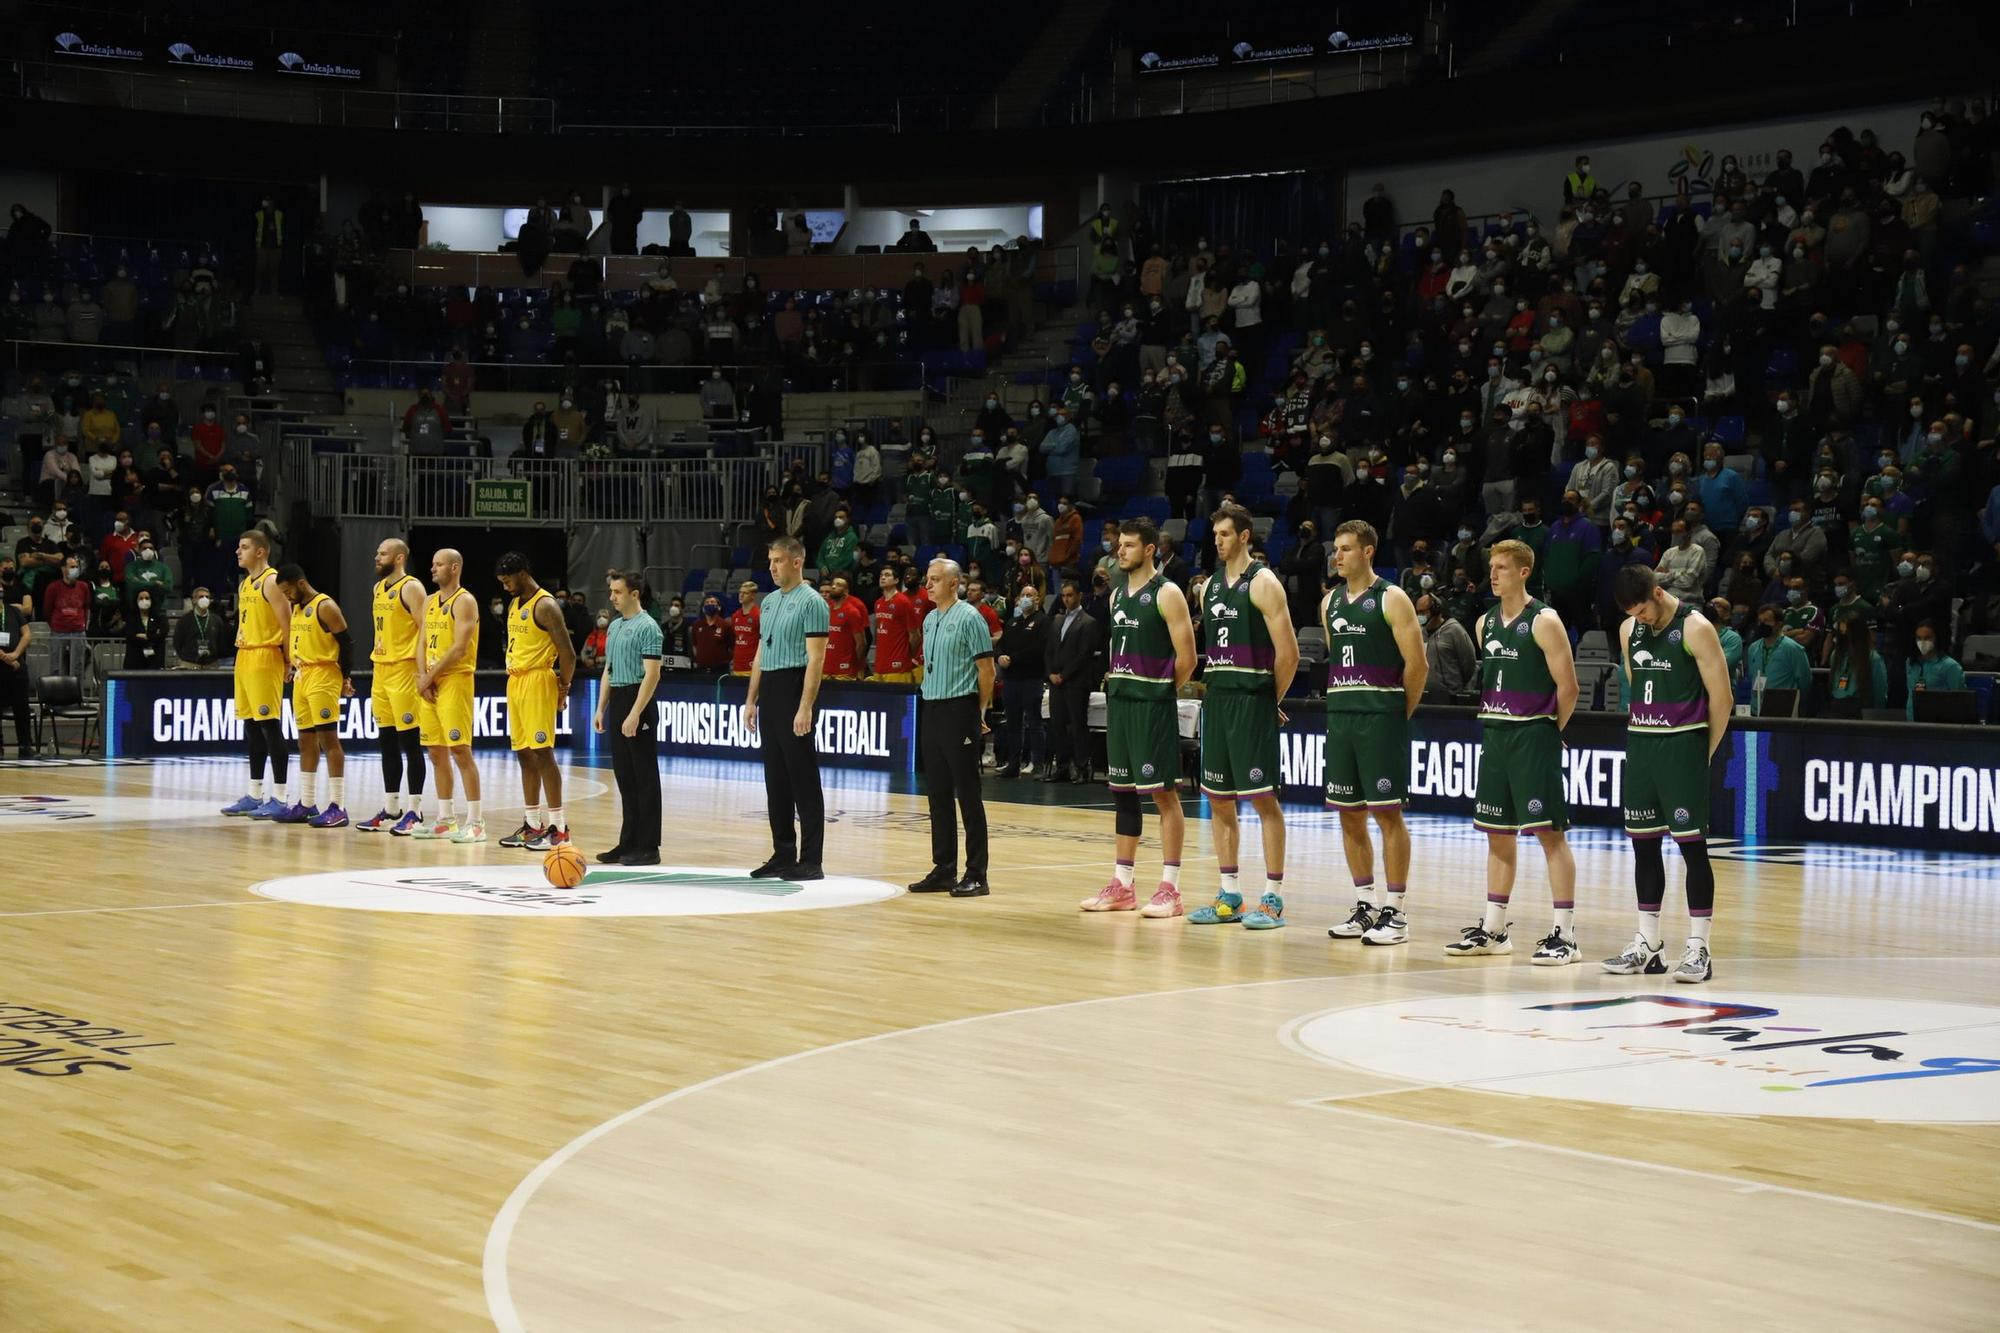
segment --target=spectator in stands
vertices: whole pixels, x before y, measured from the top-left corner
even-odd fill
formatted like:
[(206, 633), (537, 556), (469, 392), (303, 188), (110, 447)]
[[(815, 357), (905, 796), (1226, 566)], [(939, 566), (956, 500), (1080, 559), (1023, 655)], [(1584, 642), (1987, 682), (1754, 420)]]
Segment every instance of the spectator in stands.
[(29, 757), (38, 753), (31, 733), (28, 669), (25, 662), (26, 654), (35, 637), (29, 623), (30, 617), (11, 561), (0, 565), (0, 707), (13, 715), (18, 757)]
[(205, 585), (193, 588), (190, 609), (182, 615), (174, 630), (174, 648), (179, 667), (195, 669), (210, 669), (232, 653), (234, 626), (229, 618), (214, 611), (211, 592)]
[(99, 560), (95, 579), (91, 586), (91, 633), (100, 637), (122, 637), (125, 630), (125, 603), (116, 575), (108, 562)]
[(1031, 492), (1024, 500), (1017, 518), (1020, 527), (1023, 545), (1022, 553), (1032, 564), (1047, 565), (1054, 537), (1054, 521), (1050, 514), (1042, 508), (1038, 497)]
[(1707, 555), (1703, 548), (1694, 544), (1690, 527), (1686, 520), (1678, 518), (1672, 522), (1670, 544), (1660, 553), (1656, 567), (1661, 586), (1679, 599), (1700, 599), (1707, 573)]
[(444, 406), (437, 401), (431, 389), (424, 388), (402, 417), (401, 433), (406, 448), (411, 455), (437, 455), (443, 452), (445, 438), (449, 431), (449, 420)]
[(1736, 615), (1727, 599), (1718, 597), (1706, 604), (1706, 614), (1715, 627), (1723, 650), (1725, 665), (1729, 680), (1733, 683), (1740, 678), (1744, 652), (1743, 639), (1734, 626)]
[(938, 250), (935, 242), (923, 228), (919, 218), (911, 218), (905, 232), (896, 243), (895, 249), (903, 252), (934, 253)]
[(1704, 582), (1721, 567), (1722, 540), (1707, 523), (1705, 506), (1697, 499), (1688, 498), (1681, 508), (1680, 516), (1686, 523), (1693, 543), (1703, 551), (1705, 558)]
[(73, 496), (81, 498), (87, 491), (82, 462), (72, 447), (68, 436), (58, 433), (47, 451), (42, 456), (37, 492), (45, 502), (53, 505), (62, 504)]
[(1763, 555), (1762, 568), (1767, 576), (1776, 575), (1780, 557), (1791, 556), (1794, 561), (1794, 568), (1809, 580), (1817, 581), (1826, 562), (1828, 550), (1825, 533), (1810, 521), (1810, 509), (1804, 500), (1796, 500), (1786, 509), (1786, 526), (1773, 537)]
[(129, 511), (121, 509), (115, 512), (110, 532), (99, 542), (98, 555), (100, 566), (109, 569), (114, 583), (122, 583), (127, 565), (139, 549), (139, 537), (131, 522)]
[(441, 375), (441, 384), (444, 410), (448, 416), (468, 416), (470, 394), (474, 386), (474, 372), (463, 347), (452, 347)]
[(1805, 578), (1795, 574), (1786, 580), (1782, 616), (1785, 634), (1805, 650), (1809, 659), (1816, 662), (1822, 659), (1825, 622), (1823, 614), (1814, 602), (1811, 590)]
[(1073, 571), (1082, 552), (1083, 530), (1082, 518), (1071, 499), (1066, 497), (1058, 499), (1047, 560), (1054, 577)]
[(1822, 431), (1849, 425), (1861, 405), (1863, 385), (1856, 375), (1837, 355), (1839, 348), (1828, 342), (1820, 347), (1818, 365), (1809, 375), (1806, 390), (1807, 420)]
[(228, 439), (227, 432), (217, 418), (216, 409), (211, 405), (203, 405), (200, 418), (192, 427), (190, 433), (194, 448), (194, 465), (196, 479), (204, 483), (214, 477), (224, 458)]
[(1424, 692), (1425, 699), (1437, 703), (1449, 703), (1472, 687), (1478, 667), (1476, 652), (1470, 635), (1463, 624), (1443, 613), (1440, 601), (1432, 592), (1425, 591), (1415, 601), (1415, 610), (1422, 633), (1429, 673)]
[(1694, 394), (1699, 387), (1697, 376), (1698, 342), (1702, 333), (1702, 321), (1695, 315), (1692, 300), (1682, 299), (1675, 308), (1660, 318), (1659, 335), (1663, 350), (1663, 363), (1659, 381), (1659, 391), (1669, 396), (1685, 398)]
[(151, 590), (142, 590), (133, 600), (126, 626), (124, 666), (125, 670), (161, 670), (166, 669), (169, 629), (160, 609), (163, 601), (162, 595)]
[(1742, 475), (1726, 465), (1723, 445), (1711, 440), (1703, 449), (1702, 475), (1697, 482), (1697, 490), (1711, 527), (1722, 537), (1732, 537), (1739, 527), (1748, 504), (1747, 487)]
[(80, 675), (84, 664), (92, 601), (91, 586), (83, 579), (82, 566), (75, 555), (67, 555), (61, 567), (61, 578), (48, 583), (40, 592), (41, 619), (49, 625), (53, 649), (50, 672), (57, 675)]
[(552, 456), (563, 458), (579, 457), (588, 432), (588, 420), (577, 406), (573, 394), (566, 391), (560, 400), (557, 410), (549, 415), (547, 421), (547, 438)]
[(211, 512), (209, 524), (215, 540), (224, 547), (231, 547), (250, 525), (254, 512), (251, 494), (241, 485), (235, 464), (225, 462), (220, 472), (218, 483), (207, 492), (206, 503)]
[(1605, 456), (1603, 437), (1594, 432), (1586, 437), (1582, 459), (1573, 466), (1567, 482), (1567, 489), (1578, 496), (1582, 515), (1599, 528), (1601, 534), (1609, 529), (1613, 514), (1614, 496), (1618, 490), (1620, 467)]
[(1600, 532), (1583, 511), (1581, 496), (1573, 489), (1562, 495), (1560, 517), (1551, 525), (1537, 560), (1538, 570), (1543, 570), (1547, 601), (1561, 615), (1566, 625), (1584, 626), (1589, 623), (1601, 552)]
[(1060, 496), (1074, 496), (1082, 443), (1077, 427), (1067, 409), (1058, 408), (1054, 415), (1055, 423), (1042, 440), (1037, 451), (1044, 460), (1045, 474), (1054, 493)]
[[(1856, 716), (1864, 709), (1884, 709), (1887, 705), (1887, 671), (1881, 656), (1874, 646), (1873, 635), (1867, 622), (1857, 617), (1837, 623), (1831, 638), (1829, 665), (1828, 696), (1834, 705), (1829, 711), (1836, 716)], [(1854, 701), (1843, 706), (1842, 701)]]
[(173, 578), (170, 568), (162, 558), (156, 542), (150, 533), (141, 534), (135, 557), (125, 563), (122, 579), (127, 598), (134, 599), (143, 594), (152, 594), (156, 604), (163, 607), (165, 600), (173, 594)]
[(851, 523), (851, 512), (843, 505), (834, 513), (831, 529), (818, 546), (815, 564), (823, 579), (831, 575), (851, 576), (856, 569), (859, 538)]
[(1912, 641), (1913, 652), (1905, 667), (1906, 685), (1906, 716), (1913, 719), (1918, 696), (1928, 691), (1961, 691), (1967, 688), (1963, 669), (1940, 642), (1939, 624), (1944, 622), (1925, 619), (1916, 624)]
[(606, 213), (608, 232), (607, 253), (614, 255), (635, 255), (639, 253), (638, 230), (644, 209), (628, 184), (621, 184), (609, 204)]
[(737, 398), (733, 387), (723, 375), (721, 367), (712, 367), (708, 379), (701, 385), (700, 398), (704, 420), (717, 424), (734, 424), (738, 417)]

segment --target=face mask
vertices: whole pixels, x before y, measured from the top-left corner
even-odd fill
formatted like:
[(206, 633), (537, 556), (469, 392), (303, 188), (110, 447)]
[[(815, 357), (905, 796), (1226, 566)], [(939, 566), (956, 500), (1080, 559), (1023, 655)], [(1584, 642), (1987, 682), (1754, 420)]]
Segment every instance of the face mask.
[(1704, 460), (1704, 469), (1712, 473), (1718, 471), (1720, 466), (1720, 460), (1711, 458)]
[(1786, 599), (1788, 603), (1795, 605), (1802, 603), (1804, 599), (1804, 593), (1798, 589), (1789, 589), (1786, 594)]
[(1863, 514), (1866, 519), (1873, 520), (1879, 516), (1880, 510), (1878, 506), (1874, 505), (1869, 505), (1863, 507)]
[(1915, 641), (1918, 652), (1922, 656), (1930, 656), (1936, 647), (1934, 639), (1923, 638)]
[[(1007, 557), (1011, 559), (1016, 555), (1019, 549), (1017, 545), (1009, 544), (1005, 549)], [(1020, 507), (1016, 505), (1016, 512), (1019, 512)]]
[(1455, 467), (1457, 462), (1457, 457), (1454, 453), (1448, 452), (1443, 455), (1443, 466), (1447, 468)]
[(1912, 561), (1904, 560), (1898, 563), (1897, 570), (1898, 574), (1904, 577), (1909, 577), (1914, 573), (1915, 567)]
[(1915, 576), (1918, 581), (1927, 581), (1932, 577), (1933, 571), (1932, 567), (1928, 565), (1919, 565), (1915, 572)]
[(1102, 551), (1109, 554), (1113, 549), (1114, 543), (1109, 540), (1105, 540), (1100, 543)]
[(1470, 528), (1462, 527), (1457, 532), (1458, 539), (1462, 542), (1471, 540), (1474, 534)]
[(1618, 530), (1613, 533), (1612, 539), (1614, 546), (1623, 546), (1629, 543), (1629, 535), (1623, 530)]
[(210, 599), (206, 597), (201, 597), (196, 599), (195, 604), (197, 610), (206, 611), (210, 605)]
[(1669, 493), (1669, 503), (1674, 506), (1680, 506), (1685, 500), (1685, 493), (1680, 491), (1673, 491)]
[(1518, 418), (1508, 420), (1507, 426), (1510, 431), (1517, 432), (1525, 428), (1525, 421)]
[[(1682, 424), (1684, 418), (1680, 412), (1673, 412), (1668, 415), (1668, 420), (1670, 427), (1677, 427)], [(1674, 464), (1673, 466), (1677, 471), (1680, 464)]]
[(73, 582), (79, 577), (79, 570), (72, 568), (65, 568), (63, 575), (66, 582)]

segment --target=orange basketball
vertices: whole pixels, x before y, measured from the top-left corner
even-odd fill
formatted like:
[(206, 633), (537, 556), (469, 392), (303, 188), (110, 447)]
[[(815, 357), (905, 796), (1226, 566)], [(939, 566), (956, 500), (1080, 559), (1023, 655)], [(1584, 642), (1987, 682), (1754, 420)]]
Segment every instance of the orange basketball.
[(566, 843), (557, 846), (547, 853), (543, 862), (544, 875), (550, 885), (559, 888), (574, 888), (583, 881), (586, 871), (586, 862), (584, 856), (574, 845)]

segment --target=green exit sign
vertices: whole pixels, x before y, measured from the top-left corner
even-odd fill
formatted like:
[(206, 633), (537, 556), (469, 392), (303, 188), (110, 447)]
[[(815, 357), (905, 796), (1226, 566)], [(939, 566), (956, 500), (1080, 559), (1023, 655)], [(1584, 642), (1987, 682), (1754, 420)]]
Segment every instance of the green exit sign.
[(476, 479), (472, 481), (471, 504), (471, 517), (475, 519), (496, 520), (526, 520), (530, 518), (530, 485), (526, 479)]

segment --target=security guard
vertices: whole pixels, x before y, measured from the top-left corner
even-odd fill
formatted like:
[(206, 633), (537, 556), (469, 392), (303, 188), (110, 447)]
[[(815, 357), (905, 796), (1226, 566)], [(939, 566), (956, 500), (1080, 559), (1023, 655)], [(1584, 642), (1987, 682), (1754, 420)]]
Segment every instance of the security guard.
[[(987, 621), (968, 603), (959, 599), (963, 573), (955, 562), (940, 558), (930, 564), (925, 582), (936, 608), (927, 615), (922, 628), (927, 666), (922, 684), (920, 729), (922, 762), (932, 833), (933, 868), (925, 878), (909, 886), (912, 893), (949, 892), (954, 898), (988, 895), (988, 838), (979, 767), (986, 727), (984, 720), (994, 690), (994, 649)], [(954, 800), (966, 827), (966, 873), (956, 879), (957, 835)]]

